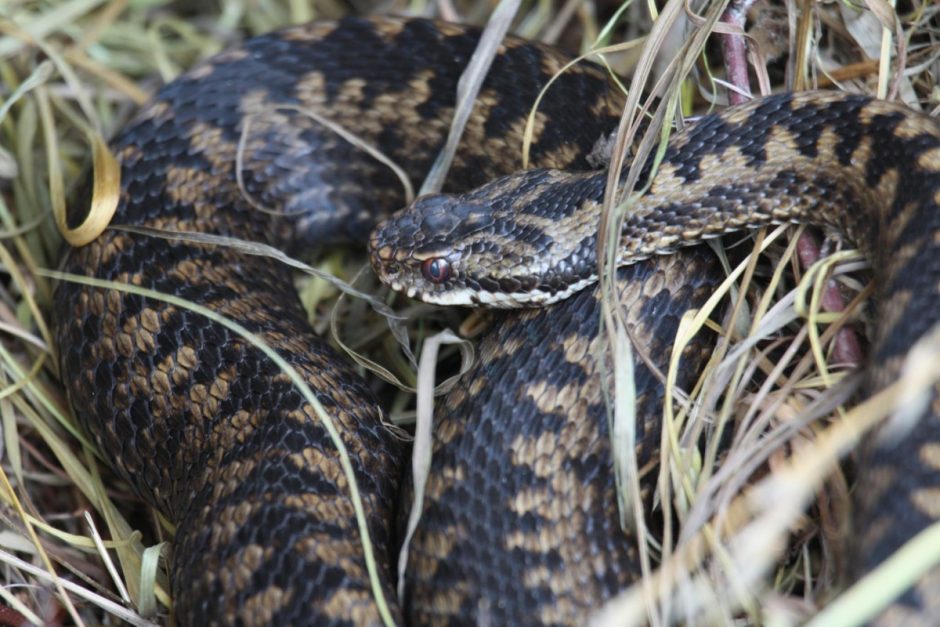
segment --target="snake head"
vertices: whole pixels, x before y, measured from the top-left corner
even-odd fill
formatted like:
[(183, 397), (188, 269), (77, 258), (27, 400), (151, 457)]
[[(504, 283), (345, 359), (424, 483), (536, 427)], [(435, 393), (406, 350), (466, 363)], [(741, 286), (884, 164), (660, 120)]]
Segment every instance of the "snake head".
[[(543, 198), (542, 192), (557, 187), (559, 173), (551, 170), (531, 170), (499, 179), (464, 195), (435, 194), (422, 197), (377, 226), (370, 238), (370, 261), (380, 280), (394, 290), (432, 304), (514, 308), (554, 302), (583, 287), (593, 271), (593, 253), (596, 216), (587, 218), (584, 233), (567, 231), (571, 218), (540, 215), (542, 208), (563, 212), (556, 201)], [(574, 271), (572, 262), (584, 262)]]
[(378, 277), (392, 289), (413, 298), (436, 304), (474, 305), (480, 293), (468, 290), (468, 278), (474, 276), (474, 262), (480, 259), (480, 242), (485, 241), (494, 223), (494, 217), (487, 207), (475, 203), (462, 201), (460, 197), (441, 194), (432, 194), (418, 199), (411, 205), (377, 226), (370, 239), (370, 259)]

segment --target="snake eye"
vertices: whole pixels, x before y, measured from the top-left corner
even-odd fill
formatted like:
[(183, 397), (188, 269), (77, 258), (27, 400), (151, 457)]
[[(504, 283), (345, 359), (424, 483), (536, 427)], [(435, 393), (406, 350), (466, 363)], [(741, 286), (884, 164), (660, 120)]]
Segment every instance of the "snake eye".
[(451, 267), (449, 262), (444, 258), (431, 258), (422, 262), (421, 268), (423, 276), (432, 283), (439, 284), (449, 280), (451, 273)]

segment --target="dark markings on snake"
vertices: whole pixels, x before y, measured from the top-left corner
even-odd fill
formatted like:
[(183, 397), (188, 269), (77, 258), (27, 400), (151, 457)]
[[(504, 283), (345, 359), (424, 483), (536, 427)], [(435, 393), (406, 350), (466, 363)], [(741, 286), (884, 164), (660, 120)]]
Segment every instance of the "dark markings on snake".
[[(589, 613), (640, 576), (635, 537), (619, 526), (603, 396), (613, 383), (596, 361), (599, 312), (596, 289), (587, 289), (542, 310), (506, 313), (479, 346), (479, 361), (442, 403), (426, 500), (406, 574), (404, 604), (396, 606), (393, 560), (399, 538), (393, 515), (410, 493), (399, 494), (403, 446), (383, 423), (384, 412), (354, 367), (309, 328), (286, 269), (263, 257), (110, 229), (92, 244), (70, 252), (64, 269), (186, 296), (247, 327), (288, 360), (326, 406), (349, 452), (377, 559), (379, 584), (395, 621), (581, 624)], [(121, 477), (176, 525), (171, 564), (175, 615), (180, 624), (371, 624), (380, 620), (339, 458), (316, 412), (262, 353), (223, 326), (155, 299), (64, 283), (57, 290), (54, 320), (64, 382), (77, 418)], [(304, 114), (305, 108), (332, 119), (387, 153), (415, 181), (420, 180), (445, 139), (458, 78), (478, 39), (476, 30), (426, 21), (383, 19), (300, 26), (249, 41), (166, 86), (113, 143), (121, 162), (122, 188), (116, 223), (235, 236), (291, 248), (335, 238), (362, 241), (375, 222), (403, 204), (400, 186), (391, 172)], [(758, 225), (741, 208), (760, 207), (762, 224), (776, 220), (826, 221), (873, 252), (883, 321), (873, 341), (872, 390), (892, 382), (912, 345), (938, 323), (940, 277), (938, 123), (897, 106), (841, 94), (780, 95), (702, 119), (668, 148), (663, 166), (682, 181), (680, 202), (675, 189), (641, 199), (623, 228), (624, 254), (649, 257), (721, 232)], [(595, 237), (578, 217), (602, 198), (606, 174), (579, 173), (597, 140), (617, 125), (623, 101), (602, 70), (587, 64), (573, 67), (548, 89), (531, 154), (531, 167), (550, 169), (498, 180), (521, 167), (521, 127), (537, 94), (568, 57), (543, 47), (508, 38), (490, 73), (445, 189), (457, 192), (499, 179), (452, 201), (475, 225), (434, 218), (448, 232), (478, 238), (447, 258), (475, 300), (481, 285), (508, 293), (551, 292), (591, 275)], [(856, 499), (855, 574), (866, 572), (934, 519), (919, 490), (938, 483), (940, 419), (936, 386), (915, 431), (895, 437), (889, 447), (870, 439)], [(663, 371), (683, 312), (702, 305), (721, 277), (708, 250), (696, 248), (617, 270), (619, 294), (633, 339)], [(658, 455), (663, 388), (642, 361), (637, 363), (637, 453), (641, 467)], [(545, 278), (491, 274), (475, 266), (483, 259), (514, 261), (491, 267), (512, 270), (542, 247), (560, 245), (568, 251)], [(937, 617), (940, 585), (933, 570), (890, 611)], [(412, 280), (410, 252), (381, 244), (395, 222), (371, 236), (373, 261), (391, 264), (385, 280)], [(679, 387), (691, 386), (708, 350), (705, 336), (685, 349)], [(440, 246), (448, 239), (419, 231), (420, 219), (403, 217), (398, 224), (407, 242)], [(502, 211), (524, 207), (510, 227), (494, 220), (485, 239), (476, 204)], [(234, 170), (242, 132), (246, 134), (241, 189)], [(580, 232), (574, 242), (549, 227), (549, 222)], [(446, 286), (418, 286), (425, 297), (443, 293)], [(652, 503), (652, 485), (644, 482), (642, 497)], [(276, 212), (259, 211), (246, 195)]]

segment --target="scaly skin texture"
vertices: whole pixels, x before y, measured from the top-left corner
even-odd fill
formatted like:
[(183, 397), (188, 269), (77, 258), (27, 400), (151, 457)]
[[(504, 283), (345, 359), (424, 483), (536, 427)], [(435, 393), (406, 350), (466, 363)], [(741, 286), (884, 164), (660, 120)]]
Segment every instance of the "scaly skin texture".
[[(631, 207), (622, 229), (620, 264), (627, 265), (723, 234), (780, 222), (805, 222), (838, 228), (868, 252), (873, 262), (880, 316), (872, 343), (866, 393), (872, 394), (898, 378), (911, 347), (940, 327), (940, 122), (900, 105), (839, 93), (809, 93), (775, 95), (701, 119), (689, 131), (674, 135), (646, 194)], [(533, 170), (503, 178), (466, 194), (423, 198), (377, 227), (370, 239), (373, 266), (382, 280), (397, 289), (430, 302), (473, 305), (527, 306), (535, 293), (547, 303), (566, 296), (574, 286), (596, 282), (595, 235), (607, 174)], [(854, 576), (871, 570), (917, 533), (940, 518), (940, 381), (936, 382), (908, 424), (886, 424), (866, 440), (855, 497)], [(930, 625), (940, 624), (940, 569), (938, 565), (879, 618), (885, 625), (904, 620)], [(439, 516), (460, 531), (469, 519)], [(424, 263), (434, 259), (439, 275), (428, 275)], [(442, 607), (454, 593), (444, 590), (436, 607)], [(501, 540), (507, 550), (515, 541), (508, 535)], [(432, 518), (426, 526), (434, 531), (440, 521)], [(640, 182), (650, 178), (648, 164)]]
[[(478, 363), (446, 398), (435, 418), (434, 448), (421, 522), (411, 542), (406, 582), (405, 611), (412, 624), (580, 625), (607, 599), (636, 581), (641, 572), (637, 536), (621, 529), (611, 457), (607, 410), (602, 393), (613, 394), (612, 368), (597, 361), (604, 344), (598, 334), (601, 307), (596, 290), (584, 290), (564, 302), (503, 317), (497, 327), (480, 342)], [(619, 270), (619, 298), (636, 351), (648, 357), (660, 373), (665, 372), (680, 319), (688, 309), (701, 307), (723, 277), (710, 249), (698, 248)], [(635, 362), (637, 458), (644, 504), (651, 510), (661, 434), (663, 386), (638, 356)], [(687, 390), (695, 382), (707, 356), (706, 338), (698, 338), (685, 349), (677, 387)], [(650, 514), (648, 524), (653, 537), (661, 537), (662, 516)]]
[[(238, 336), (194, 313), (150, 299), (63, 282), (56, 299), (57, 334), (68, 395), (78, 418), (126, 481), (177, 525), (172, 562), (176, 616), (182, 624), (372, 624), (379, 619), (339, 458), (314, 412), (276, 367)], [(478, 37), (469, 29), (417, 20), (384, 19), (303, 26), (249, 41), (169, 84), (114, 143), (122, 168), (121, 202), (115, 223), (229, 235), (291, 248), (337, 239), (361, 240), (377, 219), (402, 204), (398, 183), (385, 167), (325, 129), (307, 111), (329, 118), (390, 155), (414, 181), (423, 176), (448, 127), (456, 83)], [(637, 577), (635, 547), (616, 525), (599, 392), (606, 385), (592, 356), (597, 308), (590, 290), (546, 311), (508, 316), (481, 348), (482, 361), (445, 403), (451, 414), (438, 432), (436, 469), (406, 586), (406, 609), (410, 622), (496, 620), (580, 623), (584, 613)], [(937, 128), (925, 118), (859, 98), (813, 95), (775, 98), (719, 116), (674, 141), (640, 222), (693, 215), (673, 228), (682, 240), (762, 223), (739, 215), (747, 203), (767, 208), (768, 190), (801, 208), (797, 218), (841, 204), (860, 209), (857, 218), (832, 220), (874, 251), (884, 313), (873, 350), (873, 387), (893, 380), (909, 347), (938, 321)], [(307, 380), (336, 423), (351, 456), (379, 566), (379, 579), (394, 620), (401, 620), (392, 587), (393, 519), (402, 448), (382, 423), (382, 412), (352, 368), (308, 327), (285, 270), (272, 261), (213, 246), (180, 243), (110, 230), (93, 243), (70, 253), (65, 270), (147, 287), (190, 299), (241, 323), (279, 351)], [(936, 517), (938, 392), (915, 428), (887, 447), (874, 441), (859, 496), (861, 571), (871, 566)], [(540, 88), (566, 60), (546, 49), (509, 39), (494, 65), (452, 170), (450, 190), (467, 189), (520, 168), (523, 122)], [(538, 113), (532, 165), (543, 168), (583, 170), (594, 142), (615, 124), (621, 103), (600, 71), (584, 66), (556, 82)], [(711, 278), (701, 252), (623, 272), (623, 304), (634, 312), (634, 332), (657, 346), (667, 346), (678, 315), (703, 297)], [(937, 616), (935, 571), (885, 615)], [(641, 460), (658, 439), (653, 409), (662, 399), (654, 380), (641, 372)], [(643, 249), (644, 236), (633, 233), (642, 257), (679, 245), (674, 240)], [(720, 227), (699, 225), (716, 207), (732, 214)], [(546, 223), (565, 219), (535, 215), (525, 232), (538, 236)], [(527, 205), (547, 209), (551, 204), (532, 190)], [(679, 280), (679, 269), (693, 268), (694, 281)], [(499, 481), (480, 471), (492, 462)]]
[[(197, 314), (151, 299), (64, 282), (57, 289), (55, 312), (63, 378), (77, 418), (125, 481), (177, 525), (172, 557), (172, 586), (177, 620), (183, 624), (371, 624), (379, 621), (347, 486), (337, 454), (319, 418), (276, 366), (239, 336)], [(206, 63), (165, 87), (113, 143), (121, 168), (121, 197), (114, 224), (228, 235), (290, 248), (338, 239), (364, 240), (374, 221), (403, 204), (400, 183), (387, 168), (320, 125), (307, 111), (329, 118), (382, 150), (419, 182), (442, 145), (450, 122), (457, 81), (479, 38), (472, 29), (425, 21), (385, 19), (312, 24), (257, 38)], [(69, 272), (129, 283), (186, 298), (242, 324), (278, 351), (308, 382), (336, 424), (352, 460), (378, 562), (380, 583), (395, 620), (400, 621), (392, 585), (393, 520), (403, 447), (383, 424), (383, 412), (353, 368), (309, 328), (285, 267), (223, 247), (172, 242), (111, 229), (89, 245), (70, 252), (64, 269)], [(449, 189), (466, 189), (521, 167), (522, 128), (537, 93), (568, 58), (537, 46), (509, 38), (490, 74), (451, 172)], [(615, 124), (621, 103), (598, 68), (586, 66), (569, 73), (553, 86), (538, 113), (534, 165), (583, 168), (594, 143)], [(573, 103), (594, 113), (586, 122), (562, 114)]]

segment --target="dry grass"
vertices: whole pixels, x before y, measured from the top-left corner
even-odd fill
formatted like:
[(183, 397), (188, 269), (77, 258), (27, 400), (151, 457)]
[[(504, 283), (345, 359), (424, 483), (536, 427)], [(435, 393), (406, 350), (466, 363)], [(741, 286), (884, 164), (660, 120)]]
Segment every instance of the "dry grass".
[[(155, 88), (195, 62), (249, 35), (318, 17), (338, 17), (345, 2), (286, 0), (229, 0), (179, 14), (184, 3), (75, 0), (36, 2), (8, 0), (0, 8), (0, 259), (4, 273), (0, 288), (0, 530), (1, 601), (32, 623), (165, 622), (169, 600), (160, 543), (168, 528), (112, 476), (70, 419), (59, 383), (48, 315), (52, 284), (42, 269), (55, 269), (61, 248), (51, 213), (73, 197), (96, 143), (110, 137)], [(708, 325), (722, 338), (698, 386), (666, 408), (660, 493), (676, 529), (648, 559), (649, 580), (669, 584), (632, 590), (610, 605), (611, 624), (649, 619), (661, 624), (684, 617), (720, 623), (739, 616), (749, 623), (790, 623), (808, 615), (837, 592), (849, 481), (833, 464), (857, 441), (857, 424), (874, 422), (897, 404), (895, 388), (852, 410), (844, 409), (854, 378), (831, 357), (840, 327), (862, 330), (870, 315), (861, 257), (847, 249), (808, 270), (798, 262), (796, 239), (779, 228), (743, 242), (761, 255), (729, 252), (729, 278), (710, 310), (686, 320), (686, 335)], [(940, 106), (939, 6), (926, 0), (901, 5), (898, 26), (883, 30), (869, 11), (858, 15), (843, 4), (797, 3), (810, 9), (792, 17), (774, 3), (763, 4), (752, 35), (760, 46), (753, 58), (757, 79), (753, 91), (817, 85), (893, 95), (937, 113)], [(626, 52), (605, 59), (620, 71), (630, 68), (667, 93), (679, 93), (676, 109), (687, 114), (722, 101), (724, 72), (707, 35), (722, 8), (715, 1), (698, 8), (697, 35), (678, 39), (664, 27), (666, 20), (684, 19), (679, 1), (665, 4), (648, 43), (661, 54)], [(630, 23), (607, 32), (598, 20), (608, 2), (524, 2), (515, 29), (521, 34), (581, 48), (635, 41), (651, 32), (648, 3), (636, 3), (623, 10)], [(446, 18), (480, 22), (487, 18), (489, 2), (384, 2), (384, 12), (435, 11)], [(408, 361), (376, 330), (361, 343), (395, 375), (413, 386), (417, 381)], [(838, 283), (849, 304), (841, 314), (823, 313), (819, 302), (826, 276)], [(313, 280), (304, 286), (305, 301), (322, 313), (336, 297), (333, 289)], [(701, 455), (693, 444), (706, 426), (733, 439), (732, 451), (721, 453), (714, 438)], [(359, 263), (335, 252), (318, 266), (350, 278)], [(402, 394), (391, 413), (405, 416), (412, 399)], [(629, 397), (616, 399), (614, 413), (629, 417)], [(882, 17), (894, 18), (886, 3), (872, 2)], [(623, 357), (628, 346), (614, 334), (612, 344)], [(671, 119), (673, 110), (663, 107), (656, 121)], [(940, 362), (928, 351), (924, 371)], [(330, 326), (329, 314), (318, 316), (322, 331)], [(854, 617), (839, 613), (834, 620), (844, 625)], [(902, 561), (900, 573), (917, 571)], [(645, 149), (656, 150), (655, 133)]]

